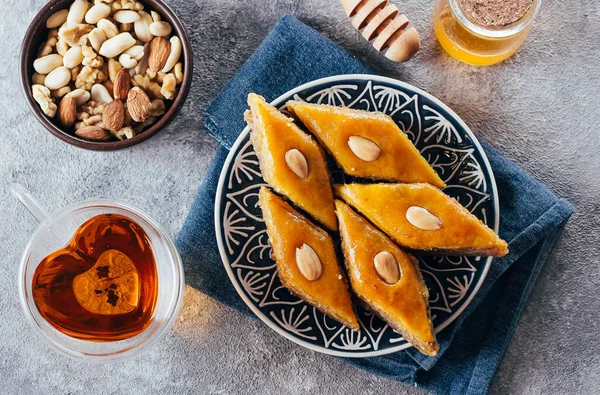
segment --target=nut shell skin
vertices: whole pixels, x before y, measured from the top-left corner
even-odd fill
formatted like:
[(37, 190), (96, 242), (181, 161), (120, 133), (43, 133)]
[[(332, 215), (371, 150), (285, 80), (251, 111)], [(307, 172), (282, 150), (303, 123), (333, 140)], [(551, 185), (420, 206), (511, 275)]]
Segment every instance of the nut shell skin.
[(137, 87), (134, 87), (129, 91), (127, 99), (127, 105), (128, 111), (134, 121), (139, 122), (144, 122), (150, 115), (152, 110), (151, 101), (143, 90)]
[(110, 140), (111, 136), (109, 132), (99, 127), (95, 126), (87, 126), (82, 128), (75, 131), (75, 135), (85, 140), (98, 142), (102, 142)]
[(113, 98), (121, 100), (126, 100), (131, 86), (131, 78), (128, 71), (125, 69), (121, 69), (117, 74), (114, 81), (113, 90)]
[(77, 107), (76, 100), (72, 97), (66, 96), (59, 102), (58, 117), (59, 123), (64, 127), (68, 128), (73, 126), (76, 119)]
[(122, 101), (117, 99), (112, 101), (111, 103), (107, 105), (102, 115), (102, 121), (105, 127), (110, 130), (115, 132), (119, 130), (123, 127), (125, 119), (125, 111), (124, 106)]

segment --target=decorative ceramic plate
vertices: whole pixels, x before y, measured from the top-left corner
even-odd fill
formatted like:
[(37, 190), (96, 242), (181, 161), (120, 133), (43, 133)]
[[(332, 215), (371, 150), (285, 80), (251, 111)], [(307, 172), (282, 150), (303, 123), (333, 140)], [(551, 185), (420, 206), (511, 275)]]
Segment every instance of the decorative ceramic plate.
[[(410, 344), (378, 317), (356, 305), (361, 331), (356, 333), (328, 317), (289, 292), (282, 285), (277, 275), (276, 264), (271, 258), (271, 249), (260, 209), (257, 204), (259, 188), (265, 184), (246, 127), (242, 132), (230, 152), (223, 168), (217, 190), (215, 210), (216, 235), (221, 256), (229, 277), (242, 299), (259, 318), (281, 335), (305, 347), (332, 355), (348, 357), (368, 357), (386, 354), (409, 348)], [(272, 104), (283, 110), (286, 102), (291, 99), (382, 112), (390, 115), (405, 132), (447, 185), (444, 192), (455, 198), (476, 216), (497, 232), (499, 220), (499, 213), (495, 180), (486, 156), (476, 138), (462, 120), (444, 104), (427, 93), (397, 80), (371, 75), (343, 75), (313, 81), (290, 91), (276, 99)], [(458, 317), (476, 294), (485, 278), (492, 258), (460, 257), (420, 257), (419, 263), (430, 294), (431, 313), (437, 333)], [(350, 177), (343, 175), (330, 158), (329, 163), (334, 182), (351, 181)]]

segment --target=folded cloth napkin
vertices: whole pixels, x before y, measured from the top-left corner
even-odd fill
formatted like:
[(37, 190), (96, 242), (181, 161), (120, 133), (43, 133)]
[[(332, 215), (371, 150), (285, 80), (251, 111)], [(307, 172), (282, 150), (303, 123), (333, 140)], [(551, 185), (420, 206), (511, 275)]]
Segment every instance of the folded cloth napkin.
[[(509, 343), (536, 279), (560, 232), (573, 210), (570, 203), (553, 195), (546, 187), (526, 174), (492, 147), (482, 144), (494, 171), (500, 199), (500, 236), (509, 242), (510, 254), (500, 259), (495, 259), (480, 290), (466, 309), (451, 325), (438, 334), (441, 349), (436, 357), (427, 357), (412, 349), (380, 357), (344, 360), (372, 373), (419, 386), (434, 393), (460, 393), (477, 394), (486, 392)], [(245, 126), (242, 114), (247, 107), (246, 100), (248, 92), (258, 92), (269, 101), (305, 82), (332, 75), (355, 73), (373, 73), (372, 69), (351, 56), (341, 48), (291, 16), (284, 17), (232, 80), (209, 106), (206, 113), (206, 128), (221, 144), (194, 201), (190, 212), (176, 243), (186, 266), (186, 276), (190, 285), (223, 303), (248, 314), (252, 314), (233, 288), (222, 264), (216, 242), (213, 219), (216, 188), (219, 176), (229, 149)]]

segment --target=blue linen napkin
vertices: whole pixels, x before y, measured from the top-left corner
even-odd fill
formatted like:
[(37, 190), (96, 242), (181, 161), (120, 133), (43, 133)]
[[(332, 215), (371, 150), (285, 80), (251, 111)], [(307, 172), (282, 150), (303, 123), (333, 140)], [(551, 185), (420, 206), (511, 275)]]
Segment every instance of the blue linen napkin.
[[(412, 349), (380, 357), (344, 360), (372, 373), (419, 386), (436, 394), (457, 393), (477, 394), (486, 392), (509, 343), (536, 279), (564, 225), (573, 211), (573, 206), (565, 200), (557, 198), (543, 185), (529, 176), (492, 147), (482, 144), (494, 171), (500, 199), (500, 236), (509, 242), (510, 253), (503, 258), (495, 259), (480, 290), (458, 319), (439, 334), (440, 352), (436, 357), (427, 357)], [(201, 186), (177, 241), (186, 271), (186, 278), (189, 284), (219, 301), (248, 314), (252, 314), (234, 289), (221, 262), (214, 229), (214, 214), (215, 194), (219, 176), (229, 149), (245, 126), (242, 114), (247, 107), (246, 100), (248, 92), (257, 92), (270, 101), (289, 90), (306, 82), (331, 75), (358, 73), (375, 73), (372, 69), (347, 53), (340, 47), (287, 14), (206, 110), (206, 130), (222, 144)]]

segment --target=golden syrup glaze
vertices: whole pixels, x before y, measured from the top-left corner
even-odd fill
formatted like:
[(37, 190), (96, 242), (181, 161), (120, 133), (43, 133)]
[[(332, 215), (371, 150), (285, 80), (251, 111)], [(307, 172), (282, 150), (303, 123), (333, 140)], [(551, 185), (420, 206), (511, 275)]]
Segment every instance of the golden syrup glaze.
[[(287, 106), (317, 138), (334, 158), (346, 174), (359, 177), (406, 182), (422, 182), (429, 183), (442, 189), (445, 184), (422, 156), (406, 135), (389, 116), (379, 112), (370, 112), (326, 105), (311, 104), (298, 101), (288, 101)], [(381, 149), (381, 154), (376, 160), (369, 162), (363, 160), (356, 156), (347, 143), (351, 136), (359, 136), (372, 141)]]
[[(482, 222), (456, 201), (436, 188), (428, 184), (346, 184), (333, 186), (335, 193), (403, 247), (418, 250), (429, 251), (458, 252), (458, 255), (501, 256), (508, 254), (507, 244)], [(410, 206), (422, 207), (441, 220), (443, 226), (438, 230), (422, 230), (412, 225), (406, 218), (406, 212)]]
[[(263, 186), (259, 194), (259, 203), (261, 207), (277, 265), (278, 273), (283, 284), (293, 292), (325, 313), (358, 331), (358, 325), (345, 279), (339, 266), (332, 239), (326, 232), (311, 223), (288, 204)], [(307, 243), (317, 254), (322, 265), (322, 274), (317, 280), (309, 281), (301, 274), (296, 262), (296, 249), (301, 247)]]
[[(292, 120), (264, 101), (262, 97), (251, 93), (248, 98), (252, 116), (252, 131), (250, 135), (252, 143), (259, 159), (262, 174), (265, 181), (277, 191), (288, 198), (330, 230), (337, 230), (337, 222), (334, 211), (333, 195), (324, 154), (319, 145), (307, 134), (298, 128)], [(292, 149), (298, 149), (307, 160), (309, 173), (306, 179), (301, 178), (286, 164), (285, 153)]]
[[(395, 329), (400, 331), (408, 340), (412, 339), (422, 343), (435, 343), (436, 339), (433, 332), (429, 314), (427, 289), (423, 281), (416, 259), (401, 250), (386, 236), (361, 217), (343, 202), (335, 200), (336, 209), (348, 275), (353, 289), (360, 298), (364, 300), (387, 318)], [(374, 260), (375, 256), (384, 251), (391, 254), (399, 265), (401, 276), (398, 282), (391, 285), (382, 280), (375, 269)]]

